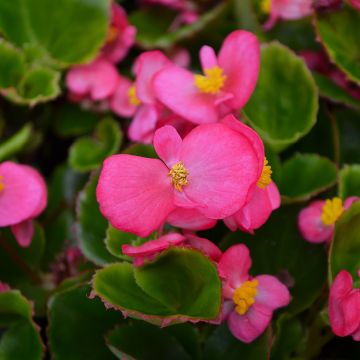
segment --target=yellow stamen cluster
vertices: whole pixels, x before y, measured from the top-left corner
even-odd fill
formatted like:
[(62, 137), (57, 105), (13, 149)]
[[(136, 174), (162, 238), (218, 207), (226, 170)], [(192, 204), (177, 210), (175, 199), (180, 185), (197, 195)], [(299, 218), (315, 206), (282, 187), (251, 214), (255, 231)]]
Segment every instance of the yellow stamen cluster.
[(141, 104), (141, 101), (137, 98), (136, 93), (136, 88), (134, 83), (129, 89), (128, 92), (128, 96), (130, 104), (134, 106), (137, 106)]
[(271, 0), (262, 0), (261, 3), (260, 8), (263, 13), (268, 14), (270, 13), (271, 9)]
[(188, 170), (187, 170), (184, 165), (181, 161), (173, 165), (168, 175), (172, 177), (172, 183), (176, 190), (180, 191), (181, 192), (183, 191), (182, 187), (188, 185), (188, 181), (187, 177), (189, 174)]
[(321, 217), (320, 217), (323, 224), (328, 226), (334, 224), (344, 211), (344, 209), (343, 204), (341, 199), (337, 197), (334, 197), (334, 198), (326, 200), (324, 205), (322, 211)]
[(240, 315), (244, 315), (254, 303), (255, 301), (254, 297), (256, 296), (257, 292), (258, 281), (257, 280), (253, 280), (251, 281), (247, 281), (243, 283), (240, 287), (236, 289), (233, 295), (233, 300), (236, 305), (235, 309), (238, 314)]
[(260, 189), (265, 189), (272, 181), (271, 176), (272, 172), (271, 167), (272, 166), (268, 165), (268, 161), (265, 157), (264, 162), (263, 169), (260, 178), (257, 183), (258, 187), (262, 188)]
[(115, 26), (111, 25), (108, 30), (106, 41), (106, 44), (110, 44), (114, 42), (118, 36), (119, 32), (117, 28)]
[(225, 81), (227, 77), (223, 74), (223, 70), (217, 66), (213, 67), (205, 70), (205, 76), (201, 75), (195, 75), (194, 78), (195, 85), (200, 91), (207, 94), (217, 94), (221, 90), (224, 85)]
[(0, 176), (0, 192), (4, 190), (4, 186), (3, 182), (2, 178), (3, 180), (3, 176)]

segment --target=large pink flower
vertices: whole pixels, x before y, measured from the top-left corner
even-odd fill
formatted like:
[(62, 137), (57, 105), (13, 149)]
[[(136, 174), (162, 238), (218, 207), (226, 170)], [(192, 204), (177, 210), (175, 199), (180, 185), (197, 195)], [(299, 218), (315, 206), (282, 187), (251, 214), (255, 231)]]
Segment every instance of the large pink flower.
[(350, 335), (354, 338), (354, 340), (360, 341), (360, 289), (356, 288), (353, 288), (353, 280), (351, 274), (343, 269), (337, 275), (330, 289), (329, 304), (329, 319), (332, 330), (336, 335), (342, 337)]
[(20, 246), (26, 247), (30, 244), (34, 231), (32, 220), (40, 214), (46, 206), (47, 202), (47, 192), (45, 182), (39, 173), (30, 166), (17, 164), (13, 162), (8, 161), (0, 164), (0, 227), (4, 227), (11, 226), (12, 231)]
[(127, 19), (126, 14), (122, 7), (114, 2), (111, 9), (112, 13), (111, 23), (109, 27), (107, 39), (105, 44), (101, 50), (100, 58), (107, 60), (113, 63), (117, 63), (125, 57), (128, 52), (130, 47), (134, 45), (136, 33), (136, 28), (130, 25)]
[(280, 282), (276, 277), (268, 275), (259, 275), (255, 277), (251, 277), (248, 273), (252, 263), (248, 248), (242, 244), (231, 246), (223, 255), (219, 261), (218, 268), (219, 274), (223, 281), (224, 308), (223, 315), (227, 320), (230, 331), (236, 338), (246, 343), (250, 343), (262, 334), (271, 321), (274, 310), (288, 305), (290, 301), (290, 295), (287, 287)]
[(162, 160), (146, 158), (122, 154), (112, 156), (105, 160), (100, 176), (97, 191), (97, 197), (102, 214), (111, 222), (113, 226), (124, 231), (132, 232), (140, 236), (146, 236), (163, 224), (168, 216), (176, 207), (195, 208), (206, 217), (213, 219), (221, 219), (233, 214), (244, 205), (249, 192), (257, 181), (258, 161), (255, 149), (246, 136), (234, 131), (227, 126), (221, 123), (202, 125), (194, 129), (182, 140), (176, 130), (170, 126), (165, 126), (157, 130), (154, 137), (154, 146), (157, 153)]
[(340, 198), (334, 197), (336, 198), (325, 200), (320, 200), (314, 201), (300, 212), (298, 219), (298, 227), (304, 239), (312, 243), (321, 243), (331, 240), (335, 225), (335, 223), (345, 210), (349, 208), (353, 202), (357, 201), (359, 197), (350, 197), (346, 199), (344, 204)]
[(225, 39), (217, 57), (212, 47), (203, 46), (200, 51), (200, 58), (203, 71), (205, 75), (195, 75), (187, 70), (174, 65), (167, 66), (154, 77), (154, 88), (157, 98), (167, 107), (182, 117), (197, 124), (218, 122), (220, 117), (243, 107), (250, 97), (255, 87), (258, 76), (260, 60), (259, 43), (254, 35), (246, 31), (239, 30), (232, 33)]

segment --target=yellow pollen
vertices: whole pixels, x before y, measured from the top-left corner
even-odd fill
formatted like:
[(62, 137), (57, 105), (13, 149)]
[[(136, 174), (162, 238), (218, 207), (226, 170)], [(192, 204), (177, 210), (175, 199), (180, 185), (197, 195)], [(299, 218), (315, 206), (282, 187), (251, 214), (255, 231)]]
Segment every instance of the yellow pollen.
[(188, 170), (187, 170), (184, 165), (181, 161), (173, 165), (168, 175), (172, 177), (172, 183), (176, 190), (180, 191), (181, 192), (183, 191), (182, 187), (188, 185), (188, 182), (187, 177), (189, 174)]
[(233, 300), (236, 305), (235, 309), (238, 314), (240, 315), (244, 315), (254, 303), (255, 301), (254, 297), (256, 296), (257, 292), (258, 280), (254, 280), (250, 281), (247, 281), (243, 283), (240, 287), (236, 289), (233, 295)]
[(320, 217), (323, 224), (328, 226), (334, 224), (344, 211), (344, 209), (343, 204), (341, 199), (337, 197), (334, 197), (334, 198), (326, 200), (324, 205), (322, 211), (321, 217)]
[(223, 74), (223, 70), (217, 66), (213, 67), (205, 70), (205, 75), (194, 75), (194, 79), (195, 85), (201, 92), (209, 94), (217, 94), (222, 88), (226, 80), (227, 76)]
[(262, 0), (261, 3), (260, 8), (263, 13), (268, 14), (270, 13), (271, 9), (271, 0)]
[(129, 89), (128, 92), (128, 96), (130, 104), (134, 106), (137, 106), (141, 104), (141, 101), (137, 98), (136, 93), (136, 88), (134, 83)]
[(0, 176), (0, 191), (1, 193), (4, 189), (4, 185), (3, 182), (2, 178), (3, 180), (3, 176)]
[(260, 189), (265, 189), (272, 181), (271, 176), (272, 172), (271, 167), (272, 166), (268, 165), (268, 161), (265, 156), (263, 168), (260, 178), (257, 183), (258, 187), (262, 188)]
[(117, 37), (119, 32), (117, 28), (115, 26), (111, 25), (108, 30), (108, 32), (106, 40), (106, 44), (110, 44), (114, 42), (115, 41)]

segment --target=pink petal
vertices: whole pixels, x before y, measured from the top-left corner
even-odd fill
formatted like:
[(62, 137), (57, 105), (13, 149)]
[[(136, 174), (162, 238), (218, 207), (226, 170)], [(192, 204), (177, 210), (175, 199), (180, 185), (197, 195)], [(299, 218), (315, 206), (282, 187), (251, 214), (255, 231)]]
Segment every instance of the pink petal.
[(24, 221), (19, 223), (11, 226), (11, 230), (18, 243), (21, 247), (28, 247), (31, 243), (32, 238), (34, 234), (34, 230), (33, 221), (31, 220), (26, 220)]
[(219, 262), (218, 267), (219, 276), (225, 279), (223, 283), (224, 287), (224, 296), (228, 298), (232, 298), (232, 292), (241, 285), (241, 283), (247, 280), (249, 276), (248, 273), (252, 263), (249, 250), (246, 246), (242, 244), (231, 246), (231, 247), (224, 252)]
[(193, 130), (184, 138), (181, 153), (181, 159), (189, 172), (188, 179), (188, 185), (184, 187), (183, 191), (189, 199), (200, 205), (199, 211), (207, 217), (215, 219), (221, 219), (233, 214), (244, 205), (250, 189), (257, 181), (257, 158), (254, 149), (244, 136), (230, 129), (223, 124), (208, 124), (199, 126)]
[(212, 242), (207, 239), (199, 237), (195, 235), (190, 233), (186, 233), (187, 244), (191, 245), (190, 246), (199, 250), (209, 257), (211, 259), (216, 262), (221, 258), (222, 254), (221, 250)]
[(349, 197), (345, 200), (344, 205), (344, 209), (347, 210), (350, 208), (353, 203), (359, 200), (359, 197), (355, 196), (350, 196), (352, 197)]
[(153, 79), (156, 74), (163, 68), (167, 65), (172, 64), (162, 52), (155, 50), (157, 51), (150, 51), (142, 53), (137, 59), (134, 67), (136, 74), (136, 90), (138, 98), (144, 103), (149, 104), (154, 104), (156, 99), (153, 88)]
[(173, 165), (179, 161), (180, 157), (180, 153), (182, 144), (182, 140), (175, 128), (169, 125), (166, 125), (157, 130), (156, 130), (153, 141), (154, 148), (158, 155), (165, 163), (170, 169)]
[(42, 212), (46, 205), (47, 201), (47, 194), (46, 185), (40, 174), (34, 169), (29, 166), (17, 164), (13, 162), (8, 161), (0, 164), (0, 174), (4, 188), (0, 193), (0, 227), (14, 225), (37, 216)]
[(120, 155), (113, 155), (104, 161), (97, 188), (97, 199), (100, 205), (100, 209), (102, 213), (110, 222), (115, 227), (121, 230), (134, 233), (139, 236), (145, 237), (149, 235), (163, 224), (166, 218), (175, 207), (173, 201), (173, 195), (174, 191), (168, 176), (168, 169), (160, 160), (154, 159), (150, 159), (129, 155), (122, 154)]
[(205, 46), (207, 45), (201, 47), (199, 56), (200, 58), (201, 65), (204, 72), (207, 69), (214, 68), (212, 67), (218, 66), (218, 63), (216, 55), (214, 49), (209, 46)]
[(167, 218), (166, 222), (175, 227), (190, 230), (196, 231), (205, 230), (209, 229), (215, 226), (217, 220), (210, 219), (201, 214), (198, 210), (194, 209), (189, 209), (178, 207), (172, 212), (171, 212)]
[(288, 289), (284, 284), (279, 281), (276, 277), (268, 275), (260, 275), (254, 278), (259, 282), (257, 289), (257, 293), (255, 297), (255, 302), (262, 305), (272, 311), (278, 308), (283, 307), (288, 305), (291, 299)]
[(235, 310), (232, 312), (228, 318), (228, 326), (230, 330), (234, 337), (245, 343), (249, 343), (253, 341), (262, 334), (269, 324), (272, 318), (272, 312), (255, 303), (255, 304), (251, 306), (247, 313), (243, 315), (239, 315)]
[(288, 20), (292, 20), (299, 19), (306, 16), (310, 15), (312, 11), (312, 0), (271, 0), (271, 14), (280, 18)]
[(301, 211), (298, 217), (298, 226), (301, 233), (304, 239), (312, 243), (320, 243), (328, 241), (332, 236), (334, 225), (328, 226), (323, 224), (320, 218), (322, 213), (322, 209), (326, 201), (318, 200), (313, 202), (307, 207), (302, 210)]
[(223, 90), (230, 93), (234, 94), (234, 98), (229, 101), (230, 104), (233, 109), (240, 109), (246, 104), (252, 93), (255, 88), (259, 73), (260, 61), (260, 47), (256, 36), (249, 32), (242, 30), (237, 30), (228, 35), (224, 41), (218, 56), (219, 65), (224, 71), (227, 77)]
[(196, 124), (213, 123), (218, 121), (218, 111), (214, 103), (215, 97), (212, 95), (200, 93), (194, 84), (194, 75), (190, 72), (177, 66), (167, 66), (156, 75), (153, 82), (155, 94), (160, 101), (169, 108), (180, 116)]
[(10, 286), (9, 285), (5, 283), (0, 281), (0, 293), (5, 292), (11, 290)]
[(132, 117), (137, 109), (137, 106), (132, 105), (129, 100), (129, 96), (128, 94), (129, 90), (132, 85), (131, 81), (125, 77), (119, 75), (119, 81), (115, 91), (111, 97), (109, 103), (111, 110), (121, 117)]

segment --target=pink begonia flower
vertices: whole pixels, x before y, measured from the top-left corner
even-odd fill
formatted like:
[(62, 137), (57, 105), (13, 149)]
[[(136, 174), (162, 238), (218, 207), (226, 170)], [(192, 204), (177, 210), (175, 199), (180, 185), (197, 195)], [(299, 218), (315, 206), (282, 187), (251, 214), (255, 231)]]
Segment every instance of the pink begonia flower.
[(238, 29), (227, 36), (217, 56), (212, 48), (208, 46), (203, 46), (200, 51), (200, 58), (203, 71), (205, 75), (194, 74), (187, 70), (174, 65), (167, 66), (154, 77), (154, 88), (156, 96), (163, 104), (183, 118), (198, 124), (217, 122), (223, 116), (240, 109), (244, 106), (250, 97), (255, 87), (259, 73), (260, 51), (258, 40), (252, 33)]
[(116, 63), (123, 59), (127, 54), (129, 50), (133, 45), (135, 41), (136, 32), (136, 28), (130, 25), (127, 19), (126, 13), (121, 6), (114, 2), (111, 7), (112, 13), (111, 23), (109, 27), (107, 39), (105, 44), (101, 50), (99, 58), (104, 59), (113, 63)]
[(360, 0), (350, 0), (350, 4), (357, 10), (360, 11)]
[(347, 270), (342, 270), (337, 275), (333, 282), (330, 290), (328, 311), (329, 313), (329, 319), (332, 330), (336, 335), (342, 337), (351, 335), (355, 341), (360, 341), (360, 289), (357, 288), (353, 288), (353, 280), (351, 275)]
[(243, 206), (248, 196), (248, 192), (253, 188), (257, 180), (258, 162), (256, 151), (246, 136), (234, 131), (226, 125), (218, 123), (202, 125), (194, 128), (183, 140), (172, 126), (165, 126), (157, 130), (154, 137), (154, 147), (161, 160), (145, 158), (126, 154), (113, 155), (104, 161), (97, 188), (97, 198), (102, 213), (115, 228), (133, 233), (143, 237), (147, 236), (162, 225), (168, 216), (176, 207), (195, 208), (206, 217), (213, 219), (220, 219), (230, 216)]
[(288, 20), (296, 20), (308, 16), (312, 13), (312, 4), (313, 0), (262, 0), (261, 8), (263, 12), (269, 14), (269, 18), (264, 25), (264, 30), (270, 30), (276, 23), (279, 19)]
[(337, 197), (325, 200), (316, 200), (311, 203), (299, 213), (298, 222), (299, 230), (304, 239), (312, 243), (320, 243), (330, 241), (332, 237), (335, 225), (335, 223), (345, 210), (347, 210), (353, 203), (359, 199), (358, 197), (350, 197), (346, 199), (344, 203)]
[(287, 306), (291, 299), (287, 287), (279, 281), (276, 277), (268, 275), (259, 275), (255, 277), (251, 277), (248, 273), (252, 263), (248, 248), (244, 244), (239, 244), (231, 247), (224, 252), (218, 264), (219, 275), (223, 280), (223, 294), (224, 298), (223, 313), (224, 321), (226, 318), (231, 333), (238, 339), (246, 343), (250, 343), (263, 333), (269, 324), (272, 318), (273, 311), (281, 307)]
[(71, 96), (75, 99), (77, 98), (81, 100), (87, 99), (94, 101), (104, 100), (114, 93), (117, 87), (119, 80), (118, 73), (114, 65), (107, 61), (103, 60), (94, 60), (92, 63), (73, 67), (68, 72), (66, 76), (66, 85), (70, 92)]
[(134, 246), (126, 244), (122, 246), (122, 253), (134, 259), (134, 266), (142, 266), (147, 261), (151, 261), (159, 254), (172, 246), (184, 246), (198, 249), (213, 260), (216, 261), (221, 257), (221, 252), (217, 246), (208, 240), (189, 233), (190, 234), (183, 235), (176, 233), (170, 233), (157, 239), (149, 241), (139, 246)]
[(25, 247), (30, 245), (34, 231), (32, 220), (40, 214), (46, 206), (47, 202), (47, 193), (46, 184), (44, 180), (37, 170), (29, 166), (17, 164), (13, 162), (7, 161), (0, 164), (0, 227), (5, 227), (10, 226), (15, 237), (20, 246)]
[(230, 230), (234, 231), (238, 228), (244, 231), (251, 233), (263, 225), (267, 221), (273, 210), (277, 209), (280, 205), (280, 195), (276, 185), (271, 179), (272, 172), (264, 153), (264, 146), (262, 141), (258, 134), (252, 129), (237, 119), (232, 115), (227, 115), (221, 122), (225, 124), (241, 134), (245, 135), (252, 143), (256, 151), (258, 159), (258, 171), (257, 175), (258, 181), (252, 192), (250, 191), (247, 201), (241, 209), (236, 213), (229, 217), (224, 219), (224, 222)]
[(5, 292), (11, 290), (10, 286), (9, 285), (5, 283), (0, 281), (0, 293)]

